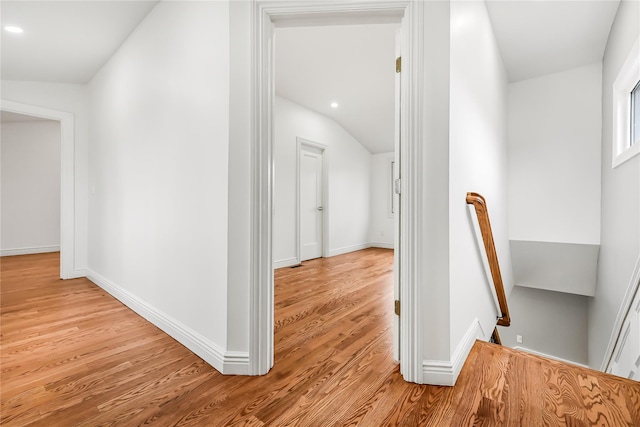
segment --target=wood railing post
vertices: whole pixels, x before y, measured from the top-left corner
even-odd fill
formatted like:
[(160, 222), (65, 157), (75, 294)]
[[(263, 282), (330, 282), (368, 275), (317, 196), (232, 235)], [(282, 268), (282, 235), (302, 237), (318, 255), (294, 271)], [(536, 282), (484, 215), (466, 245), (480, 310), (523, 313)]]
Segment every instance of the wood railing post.
[(468, 192), (466, 198), (467, 204), (472, 204), (475, 208), (485, 249), (499, 304), (502, 317), (498, 318), (497, 324), (501, 326), (510, 326), (510, 317), (504, 287), (500, 270), (487, 208), (485, 198), (478, 193)]

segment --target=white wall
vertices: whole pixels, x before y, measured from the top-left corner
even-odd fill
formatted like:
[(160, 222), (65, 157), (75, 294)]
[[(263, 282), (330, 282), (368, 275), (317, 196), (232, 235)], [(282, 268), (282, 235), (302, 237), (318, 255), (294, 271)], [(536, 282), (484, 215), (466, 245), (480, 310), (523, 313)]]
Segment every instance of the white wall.
[(329, 180), (328, 198), (324, 215), (328, 215), (329, 241), (325, 243), (330, 256), (368, 247), (371, 154), (343, 128), (333, 120), (280, 97), (276, 97), (274, 115), (274, 160), (275, 164), (273, 238), (274, 263), (282, 263), (296, 258), (296, 169), (297, 137), (326, 145), (325, 157)]
[(0, 143), (1, 173), (1, 214), (0, 247), (3, 255), (57, 251), (60, 247), (60, 158), (61, 138), (60, 123), (56, 121), (39, 121), (35, 122), (2, 122)]
[[(451, 2), (451, 74), (449, 203), (450, 215), (450, 301), (451, 335), (450, 353), (454, 353), (465, 335), (472, 328), (479, 326), (473, 333), (488, 340), (496, 323), (496, 310), (492, 294), (493, 282), (487, 281), (481, 253), (485, 250), (474, 229), (475, 212), (471, 213), (466, 202), (466, 194), (471, 191), (482, 194), (486, 199), (505, 288), (508, 296), (513, 285), (507, 228), (507, 78), (484, 2)], [(479, 324), (473, 322), (477, 317)]]
[(251, 128), (247, 125), (251, 120), (251, 35), (250, 27), (252, 3), (244, 1), (231, 1), (229, 5), (230, 55), (229, 150), (228, 207), (228, 267), (228, 281), (227, 308), (228, 313), (227, 336), (227, 349), (246, 352), (249, 348), (249, 309), (250, 257), (251, 250), (250, 242), (251, 220)]
[[(503, 345), (511, 347), (521, 347), (551, 356), (582, 364), (588, 364), (587, 349), (587, 321), (588, 317), (587, 306), (589, 297), (558, 292), (515, 286), (509, 297), (509, 307), (512, 313), (511, 327), (500, 327), (499, 332)], [(522, 343), (516, 343), (516, 335), (520, 335), (524, 338)]]
[(73, 113), (75, 126), (74, 133), (74, 164), (75, 168), (74, 209), (75, 233), (74, 253), (68, 255), (73, 257), (75, 275), (84, 276), (87, 263), (87, 229), (88, 207), (88, 188), (87, 184), (88, 168), (87, 163), (88, 141), (88, 121), (87, 88), (83, 85), (41, 82), (15, 81), (1, 80), (1, 93), (2, 99), (55, 110)]
[(229, 13), (227, 2), (160, 2), (90, 83), (90, 154), (89, 259), (90, 277), (129, 301), (138, 310), (219, 369), (227, 344), (227, 250), (229, 114)]
[(601, 88), (601, 63), (590, 65), (510, 84), (509, 89), (509, 237), (514, 240), (594, 244), (600, 243), (600, 146), (602, 115)]
[(603, 61), (602, 98), (603, 111), (602, 118), (602, 177), (601, 242), (596, 293), (589, 305), (589, 366), (599, 369), (612, 333), (612, 329), (621, 303), (630, 281), (634, 266), (640, 254), (640, 157), (636, 157), (612, 170), (612, 108), (613, 102), (612, 87), (621, 67), (640, 33), (640, 3), (633, 1), (622, 1), (612, 27)]
[(391, 209), (392, 186), (391, 163), (394, 159), (394, 152), (374, 154), (371, 157), (371, 191), (370, 210), (369, 241), (373, 246), (378, 247), (393, 248), (394, 242), (394, 218)]

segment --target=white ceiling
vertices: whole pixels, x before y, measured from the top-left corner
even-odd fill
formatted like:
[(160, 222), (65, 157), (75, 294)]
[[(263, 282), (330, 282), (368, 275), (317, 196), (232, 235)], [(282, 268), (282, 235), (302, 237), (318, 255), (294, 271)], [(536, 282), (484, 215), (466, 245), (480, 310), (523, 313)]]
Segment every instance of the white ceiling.
[[(397, 24), (382, 24), (378, 25), (346, 25), (325, 27), (283, 28), (276, 29), (276, 94), (332, 118), (373, 153), (393, 151), (394, 139), (395, 43)], [(330, 102), (338, 102), (339, 108), (331, 108)]]
[(58, 82), (71, 83), (86, 83), (113, 54), (158, 1), (11, 1), (1, 0), (0, 7), (2, 28), (8, 25), (20, 26), (25, 32), (21, 34), (13, 34), (2, 30), (1, 42), (2, 52), (1, 74), (2, 79)]
[(509, 81), (514, 82), (583, 65), (591, 64), (602, 60), (609, 33), (619, 4), (619, 0), (564, 0), (566, 1), (488, 1), (487, 6), (504, 64), (507, 70)]
[[(329, 27), (281, 28), (277, 29), (276, 74), (276, 90), (279, 95), (333, 118), (373, 153), (393, 151), (393, 115), (395, 39), (395, 25), (344, 25)], [(0, 4), (1, 26), (16, 25), (24, 27), (24, 34), (16, 35), (1, 31), (1, 79), (87, 83), (155, 5), (157, 0), (141, 1), (13, 1), (1, 0)], [(487, 5), (510, 81), (516, 81), (592, 63), (602, 59), (609, 31), (618, 6), (619, 0), (593, 0), (513, 1), (491, 0)], [(331, 101), (339, 102), (340, 107), (334, 110), (329, 107)]]

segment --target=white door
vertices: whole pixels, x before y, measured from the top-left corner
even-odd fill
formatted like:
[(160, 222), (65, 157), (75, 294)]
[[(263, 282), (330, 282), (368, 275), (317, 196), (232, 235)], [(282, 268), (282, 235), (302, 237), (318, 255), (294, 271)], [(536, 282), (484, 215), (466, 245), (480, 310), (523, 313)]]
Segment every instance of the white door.
[[(394, 299), (400, 302), (400, 255), (401, 243), (400, 238), (401, 234), (400, 211), (400, 199), (399, 188), (395, 188), (396, 180), (400, 181), (401, 135), (401, 117), (400, 113), (401, 101), (401, 76), (396, 63), (395, 96), (395, 122), (394, 159), (392, 171), (392, 181), (391, 196), (392, 210), (394, 218)], [(394, 317), (393, 334), (393, 352), (395, 360), (400, 361), (400, 318), (398, 314)], [(400, 57), (401, 34), (400, 30), (396, 30), (396, 57)]]
[(323, 247), (323, 217), (324, 213), (323, 194), (323, 150), (310, 146), (302, 144), (300, 149), (299, 168), (299, 198), (300, 228), (299, 232), (301, 261), (322, 257)]

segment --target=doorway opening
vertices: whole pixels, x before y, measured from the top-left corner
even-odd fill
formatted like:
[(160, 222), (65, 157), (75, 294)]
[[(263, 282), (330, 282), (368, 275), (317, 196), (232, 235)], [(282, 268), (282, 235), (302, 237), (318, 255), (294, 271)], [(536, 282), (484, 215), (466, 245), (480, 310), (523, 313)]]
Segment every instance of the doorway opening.
[(252, 124), (252, 204), (251, 261), (249, 345), (249, 374), (258, 375), (269, 371), (274, 362), (273, 251), (274, 212), (280, 208), (274, 202), (273, 176), (274, 172), (274, 105), (277, 100), (274, 91), (275, 27), (315, 25), (400, 23), (402, 36), (403, 65), (400, 127), (402, 135), (401, 163), (395, 163), (405, 180), (397, 187), (402, 189), (400, 214), (402, 226), (400, 232), (400, 292), (404, 302), (399, 316), (400, 370), (405, 380), (422, 383), (421, 317), (418, 304), (421, 300), (420, 284), (421, 246), (420, 241), (422, 206), (416, 202), (419, 198), (418, 183), (422, 178), (421, 166), (423, 133), (422, 112), (424, 65), (424, 50), (425, 6), (423, 2), (364, 2), (348, 0), (340, 3), (308, 2), (303, 5), (265, 1), (257, 1), (252, 9), (253, 23), (253, 75), (255, 84), (252, 88), (253, 119)]
[[(317, 305), (331, 305), (336, 297), (344, 298), (350, 307), (366, 303), (370, 311), (366, 318), (354, 314), (362, 328), (375, 327), (397, 337), (394, 309), (393, 259), (395, 227), (393, 209), (391, 163), (395, 161), (395, 152), (399, 134), (396, 59), (399, 55), (399, 23), (289, 27), (276, 29), (274, 131), (274, 223), (273, 238), (274, 268), (305, 267), (293, 272), (275, 271), (276, 364), (288, 357), (280, 339), (291, 332), (293, 324), (281, 325), (282, 319)], [(325, 324), (336, 322), (354, 323), (350, 315), (336, 306), (331, 319), (324, 319)], [(366, 289), (367, 293), (380, 295), (375, 304), (357, 293), (356, 289)], [(390, 352), (392, 348), (398, 361), (398, 341), (381, 351)], [(291, 322), (300, 323), (299, 330), (305, 330), (304, 322), (297, 319)], [(384, 248), (377, 251), (361, 250), (369, 248)], [(326, 340), (328, 334), (313, 339)], [(335, 327), (333, 331), (337, 336), (341, 328)], [(297, 279), (300, 293), (295, 293)], [(286, 308), (281, 302), (287, 297)], [(343, 265), (341, 259), (350, 260)], [(352, 289), (343, 282), (353, 284)]]
[(1, 100), (0, 110), (4, 112), (59, 122), (60, 134), (60, 215), (59, 238), (60, 262), (60, 276), (63, 280), (82, 276), (75, 271), (74, 249), (75, 243), (74, 210), (75, 201), (74, 192), (74, 114), (7, 100)]
[(1, 256), (25, 255), (60, 251), (60, 122), (19, 114), (2, 111), (0, 117), (2, 132), (1, 143), (2, 177), (0, 181), (2, 185), (1, 193), (2, 221), (0, 234), (1, 240)]

